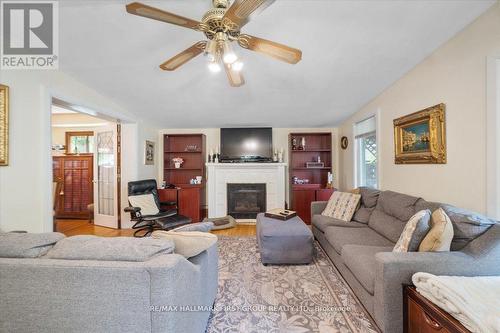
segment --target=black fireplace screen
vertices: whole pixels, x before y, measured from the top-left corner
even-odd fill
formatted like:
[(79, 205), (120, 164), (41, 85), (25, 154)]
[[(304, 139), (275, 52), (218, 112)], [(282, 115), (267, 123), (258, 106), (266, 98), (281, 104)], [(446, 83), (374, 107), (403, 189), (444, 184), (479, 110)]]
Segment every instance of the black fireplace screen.
[(255, 219), (258, 213), (266, 211), (266, 184), (227, 184), (227, 205), (228, 215), (230, 215), (236, 219)]

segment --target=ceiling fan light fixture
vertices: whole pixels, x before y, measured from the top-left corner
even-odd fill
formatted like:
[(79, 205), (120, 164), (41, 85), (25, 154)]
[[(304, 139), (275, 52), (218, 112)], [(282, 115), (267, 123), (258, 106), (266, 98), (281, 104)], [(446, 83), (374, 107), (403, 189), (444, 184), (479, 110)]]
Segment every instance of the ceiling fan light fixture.
[(223, 48), (223, 59), (224, 63), (229, 64), (233, 64), (238, 59), (231, 46), (229, 42), (227, 41), (226, 41), (221, 45), (223, 45), (222, 50)]
[(221, 67), (219, 63), (215, 61), (210, 61), (208, 64), (208, 69), (213, 73), (217, 73), (221, 71)]
[(235, 61), (231, 66), (231, 69), (235, 71), (239, 72), (243, 69), (244, 65), (240, 60)]

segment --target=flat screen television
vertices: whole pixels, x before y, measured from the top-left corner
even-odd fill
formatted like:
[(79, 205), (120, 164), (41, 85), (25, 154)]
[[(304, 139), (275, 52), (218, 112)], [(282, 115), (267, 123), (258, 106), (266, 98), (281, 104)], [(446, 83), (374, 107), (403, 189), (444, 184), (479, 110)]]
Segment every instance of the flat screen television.
[(272, 161), (272, 128), (221, 128), (221, 162), (247, 162), (251, 161), (264, 162)]

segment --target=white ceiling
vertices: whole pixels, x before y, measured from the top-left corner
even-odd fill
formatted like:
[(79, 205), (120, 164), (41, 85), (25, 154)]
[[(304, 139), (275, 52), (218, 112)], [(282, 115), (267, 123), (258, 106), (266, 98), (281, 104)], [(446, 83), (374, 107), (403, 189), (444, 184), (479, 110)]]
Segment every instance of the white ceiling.
[[(167, 59), (183, 50), (204, 37), (202, 33), (127, 14), (125, 10), (126, 1), (105, 0), (97, 1), (61, 0), (60, 5), (60, 62), (61, 68), (139, 116), (166, 128), (248, 126), (299, 127), (319, 127), (334, 126), (363, 106), (490, 7), (495, 1), (469, 0), (422, 1), (418, 0), (380, 1), (278, 0), (244, 28), (244, 32), (299, 48), (303, 51), (303, 61), (294, 66), (241, 49), (236, 50), (245, 62), (244, 74), (247, 84), (240, 88), (230, 88), (224, 73), (212, 74), (207, 69), (205, 57), (200, 56), (174, 72), (162, 72), (158, 66)], [(210, 0), (168, 0), (143, 2), (190, 18), (199, 19), (210, 6)]]

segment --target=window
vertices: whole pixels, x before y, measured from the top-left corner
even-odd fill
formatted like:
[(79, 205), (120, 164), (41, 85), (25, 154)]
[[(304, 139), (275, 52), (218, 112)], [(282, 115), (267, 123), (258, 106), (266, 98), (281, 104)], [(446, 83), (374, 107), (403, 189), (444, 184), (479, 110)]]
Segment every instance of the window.
[(354, 128), (355, 140), (355, 151), (356, 181), (356, 186), (365, 186), (374, 188), (378, 188), (377, 152), (376, 121), (374, 116), (365, 120), (355, 124)]
[(93, 153), (94, 138), (93, 137), (94, 133), (90, 131), (85, 132), (66, 132), (66, 150), (67, 154), (86, 154)]

